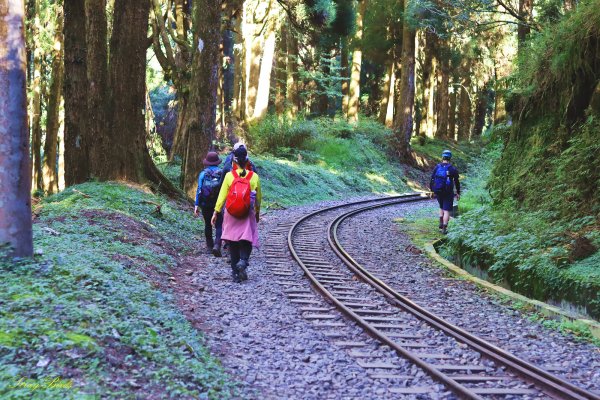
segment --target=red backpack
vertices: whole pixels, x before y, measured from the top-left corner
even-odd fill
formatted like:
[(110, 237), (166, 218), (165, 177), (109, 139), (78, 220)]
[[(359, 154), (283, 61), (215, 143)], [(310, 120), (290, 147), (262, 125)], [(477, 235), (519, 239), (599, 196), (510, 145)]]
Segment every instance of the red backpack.
[(239, 176), (236, 169), (233, 169), (232, 172), (234, 179), (229, 189), (228, 195), (227, 195), (225, 207), (229, 214), (235, 217), (240, 218), (247, 216), (250, 210), (250, 191), (251, 193), (250, 181), (254, 173), (251, 171), (243, 178)]

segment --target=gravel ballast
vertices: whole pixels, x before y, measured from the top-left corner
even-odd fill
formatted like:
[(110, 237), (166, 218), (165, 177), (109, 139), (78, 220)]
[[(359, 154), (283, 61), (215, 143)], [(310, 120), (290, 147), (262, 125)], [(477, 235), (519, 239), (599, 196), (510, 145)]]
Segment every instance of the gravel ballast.
[[(308, 281), (286, 251), (281, 251), (291, 223), (313, 210), (340, 203), (326, 202), (315, 205), (271, 212), (264, 215), (259, 227), (262, 246), (254, 250), (250, 261), (249, 280), (241, 284), (232, 283), (230, 269), (225, 257), (219, 259), (203, 254), (186, 257), (176, 274), (179, 305), (196, 327), (206, 332), (207, 344), (239, 385), (239, 398), (296, 399), (453, 398), (447, 389), (433, 381), (412, 364), (399, 358), (389, 347), (379, 344), (351, 322), (344, 318), (310, 288)], [(446, 318), (516, 354), (590, 389), (600, 389), (600, 352), (591, 345), (577, 342), (527, 319), (476, 288), (473, 284), (448, 277), (427, 258), (419, 253), (392, 220), (417, 207), (427, 207), (429, 202), (387, 207), (355, 216), (341, 225), (340, 238), (352, 256), (367, 268), (376, 267), (386, 281), (421, 305), (426, 305)], [(365, 362), (364, 353), (377, 357), (377, 362), (394, 365), (394, 376), (411, 376), (411, 386), (430, 388), (429, 394), (402, 395), (394, 394), (392, 389), (409, 385), (401, 379), (380, 379), (387, 370), (365, 370), (360, 364)], [(331, 321), (309, 319), (316, 313), (333, 314)]]

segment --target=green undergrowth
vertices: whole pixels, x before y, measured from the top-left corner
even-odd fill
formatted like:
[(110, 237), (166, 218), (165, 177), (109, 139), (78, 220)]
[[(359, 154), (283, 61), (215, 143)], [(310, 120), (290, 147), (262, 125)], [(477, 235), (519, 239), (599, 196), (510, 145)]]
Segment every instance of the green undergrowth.
[[(487, 271), (490, 280), (509, 286), (512, 290), (533, 298), (558, 304), (566, 302), (596, 319), (600, 318), (600, 254), (597, 250), (600, 246), (600, 232), (598, 218), (590, 209), (598, 205), (583, 200), (581, 196), (588, 196), (575, 188), (579, 179), (584, 179), (581, 170), (592, 167), (586, 158), (589, 153), (582, 148), (565, 150), (553, 159), (544, 161), (549, 171), (534, 177), (520, 172), (520, 168), (527, 169), (526, 163), (536, 163), (526, 158), (536, 151), (529, 147), (518, 156), (506, 154), (516, 150), (509, 145), (505, 147), (502, 153), (494, 146), (488, 148), (483, 159), (474, 163), (475, 172), (467, 176), (465, 194), (461, 202), (462, 215), (451, 228), (445, 244), (440, 250), (442, 254), (463, 265), (476, 266)], [(517, 202), (501, 195), (488, 183), (504, 179), (504, 185), (518, 185), (535, 206)], [(557, 171), (573, 163), (576, 157), (584, 164), (578, 164), (580, 169), (572, 168), (562, 176)], [(593, 173), (587, 173), (590, 183), (594, 182)], [(520, 181), (512, 175), (521, 176)], [(585, 140), (578, 136), (574, 140)]]
[(518, 60), (518, 68), (512, 79), (512, 89), (507, 100), (507, 109), (512, 115), (514, 124), (497, 132), (505, 145), (488, 178), (473, 184), (490, 193), (489, 199), (459, 218), (457, 226), (452, 229), (442, 251), (466, 264), (486, 269), (491, 279), (509, 286), (515, 291), (536, 299), (575, 308), (598, 320), (600, 316), (600, 197), (600, 166), (598, 162), (600, 121), (600, 87), (598, 83), (600, 60), (597, 43), (600, 39), (598, 0), (585, 0), (552, 27), (535, 35), (530, 46)]
[[(34, 241), (38, 254), (35, 259), (0, 263), (0, 397), (10, 399), (139, 398), (140, 393), (151, 394), (156, 398), (229, 398), (235, 390), (217, 361), (207, 351), (200, 333), (194, 329), (177, 308), (167, 284), (171, 268), (177, 264), (177, 256), (190, 251), (199, 231), (198, 222), (172, 202), (137, 188), (115, 183), (85, 183), (43, 200), (34, 224)], [(64, 384), (72, 383), (72, 388), (49, 388), (47, 383), (56, 377)], [(156, 204), (161, 205), (160, 214), (156, 210)]]

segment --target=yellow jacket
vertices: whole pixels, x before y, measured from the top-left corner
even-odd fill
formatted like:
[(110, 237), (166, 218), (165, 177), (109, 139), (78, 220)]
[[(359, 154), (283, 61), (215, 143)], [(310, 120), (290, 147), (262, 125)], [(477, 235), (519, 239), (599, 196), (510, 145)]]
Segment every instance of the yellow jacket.
[[(228, 172), (225, 177), (219, 193), (219, 194), (215, 208), (215, 212), (221, 212), (225, 204), (228, 192), (234, 180), (233, 172)], [(255, 211), (259, 215), (262, 196), (259, 176), (254, 172), (250, 180), (250, 186), (252, 190), (256, 191)], [(238, 176), (242, 173), (243, 169), (237, 169)]]

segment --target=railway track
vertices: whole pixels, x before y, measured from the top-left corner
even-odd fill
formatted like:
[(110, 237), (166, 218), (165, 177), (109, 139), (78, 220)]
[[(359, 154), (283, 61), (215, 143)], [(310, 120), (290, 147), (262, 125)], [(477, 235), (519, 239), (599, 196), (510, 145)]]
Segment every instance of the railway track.
[[(461, 329), (413, 302), (378, 278), (379, 271), (368, 271), (353, 259), (338, 241), (337, 232), (339, 226), (353, 216), (372, 209), (423, 200), (422, 195), (405, 195), (394, 197), (356, 202), (322, 209), (305, 216), (293, 224), (280, 227), (276, 234), (287, 234), (287, 245), (293, 258), (300, 266), (312, 285), (322, 296), (348, 319), (359, 326), (374, 339), (394, 350), (398, 356), (408, 360), (459, 397), (467, 399), (504, 398), (600, 399), (600, 397), (519, 358)], [(379, 378), (405, 382), (405, 384), (390, 388), (391, 393), (399, 395), (414, 395), (432, 392), (432, 388), (411, 385), (411, 376), (393, 375), (393, 364), (369, 361), (377, 357), (367, 352), (361, 352), (361, 343), (346, 342), (359, 364), (367, 370), (374, 371), (371, 375)], [(305, 317), (327, 327), (342, 326), (330, 308), (310, 307), (312, 299), (303, 288), (295, 287), (286, 291), (291, 300), (305, 306)], [(286, 243), (281, 240), (271, 244), (273, 249)], [(483, 360), (479, 363), (464, 363), (470, 360)], [(285, 277), (289, 273), (280, 270), (279, 274)]]

